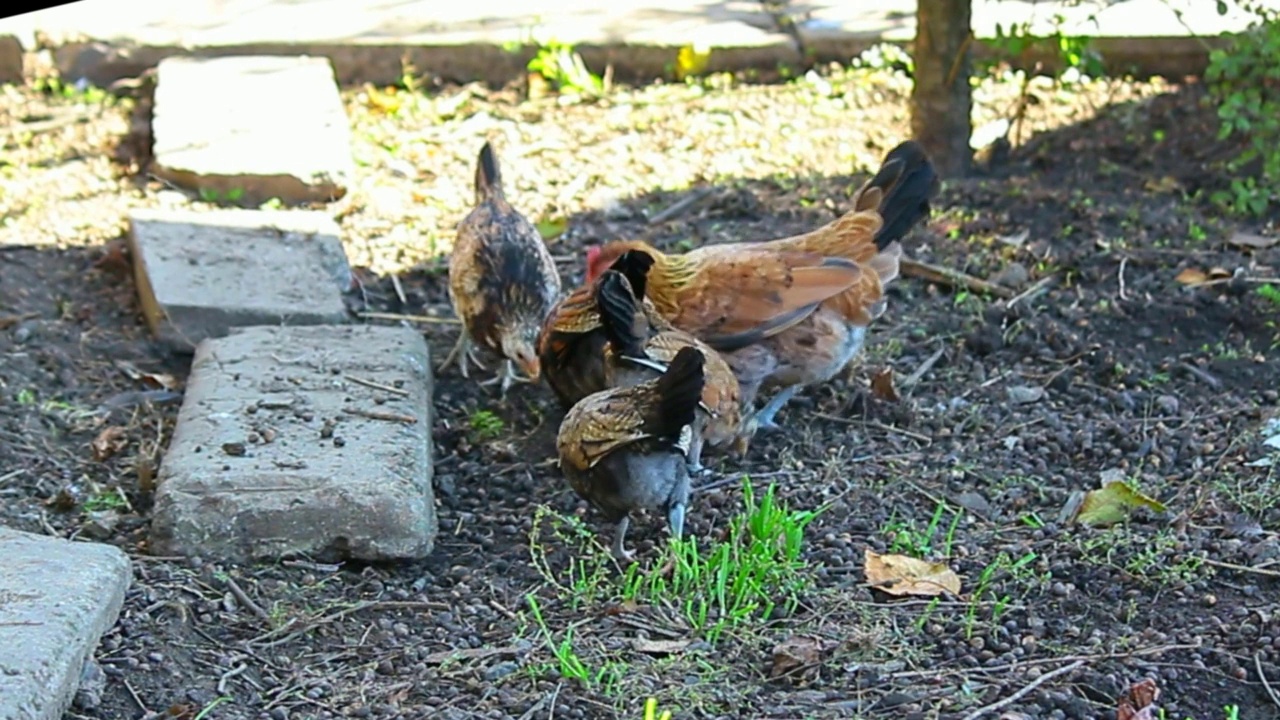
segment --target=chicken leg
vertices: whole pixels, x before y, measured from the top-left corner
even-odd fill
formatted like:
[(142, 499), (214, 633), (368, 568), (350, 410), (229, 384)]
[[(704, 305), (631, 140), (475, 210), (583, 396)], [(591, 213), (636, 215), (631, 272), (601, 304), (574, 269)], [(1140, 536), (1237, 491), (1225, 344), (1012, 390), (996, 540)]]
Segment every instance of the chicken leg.
[(793, 385), (781, 390), (762, 408), (754, 414), (750, 422), (755, 429), (767, 431), (778, 431), (782, 429), (776, 424), (775, 417), (780, 410), (799, 390), (801, 386)]
[(481, 371), (487, 369), (476, 356), (476, 349), (465, 326), (461, 331), (458, 341), (439, 367), (439, 371), (443, 371), (456, 361), (462, 376), (469, 379), (468, 362), (475, 364)]
[(614, 558), (619, 562), (625, 564), (634, 561), (634, 554), (626, 549), (625, 544), (625, 537), (629, 527), (630, 521), (629, 514), (623, 516), (616, 526), (611, 552)]
[(529, 378), (524, 376), (516, 372), (514, 363), (510, 360), (506, 360), (503, 364), (502, 369), (491, 379), (477, 383), (482, 387), (486, 387), (500, 382), (500, 392), (504, 396), (513, 383), (528, 383), (533, 381)]

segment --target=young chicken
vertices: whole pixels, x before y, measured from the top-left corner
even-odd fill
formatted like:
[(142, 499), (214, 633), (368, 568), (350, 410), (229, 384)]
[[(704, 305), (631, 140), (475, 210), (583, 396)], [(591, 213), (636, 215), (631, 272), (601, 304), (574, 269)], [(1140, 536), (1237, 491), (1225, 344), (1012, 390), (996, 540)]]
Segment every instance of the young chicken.
[[(468, 362), (485, 369), (475, 354), (475, 344), (504, 357), (504, 367), (494, 379), (479, 383), (486, 386), (500, 381), (503, 395), (514, 381), (536, 381), (541, 370), (535, 346), (539, 329), (562, 290), (554, 261), (536, 228), (505, 199), (497, 158), (489, 142), (479, 152), (475, 181), (476, 207), (460, 222), (449, 265), (449, 296), (455, 312), (463, 325), (459, 340), (440, 367), (445, 368), (456, 359), (463, 376), (468, 377)], [(515, 374), (516, 364), (527, 375), (524, 379)]]
[[(577, 288), (554, 307), (544, 322), (537, 345), (541, 368), (548, 385), (566, 410), (586, 396), (609, 387), (605, 372), (605, 348), (607, 344), (597, 303), (598, 279)], [(647, 253), (624, 253), (612, 265), (643, 288), (644, 277), (654, 260)], [(648, 323), (651, 333), (672, 327), (646, 299), (641, 305), (642, 319)]]
[(909, 140), (889, 151), (879, 171), (855, 194), (853, 210), (829, 224), (805, 234), (768, 242), (728, 244), (702, 247), (682, 255), (667, 255), (640, 241), (618, 242), (588, 250), (588, 278), (597, 278), (612, 261), (627, 251), (641, 251), (655, 258), (647, 280), (647, 296), (665, 319), (722, 352), (739, 378), (744, 403), (753, 402), (761, 389), (778, 391), (747, 423), (748, 428), (777, 429), (775, 415), (803, 386), (828, 381), (861, 350), (869, 324), (886, 310), (885, 286), (898, 276), (902, 248), (898, 241), (931, 212), (930, 202), (938, 190), (938, 176), (920, 145)]
[(611, 553), (623, 563), (634, 558), (624, 545), (632, 511), (645, 509), (662, 511), (666, 515), (671, 536), (681, 538), (691, 486), (686, 455), (693, 436), (691, 428), (704, 386), (704, 356), (696, 349), (688, 346), (677, 353), (665, 373), (658, 378), (627, 387), (612, 388), (588, 396), (569, 410), (558, 431), (557, 445), (561, 468), (576, 493), (617, 525)]
[[(655, 330), (639, 307), (641, 302), (633, 288), (638, 285), (643, 292), (643, 278), (649, 263), (630, 267), (637, 282), (632, 282), (618, 269), (607, 270), (596, 282), (596, 297), (604, 333), (609, 341), (605, 349), (604, 376), (609, 387), (636, 385), (661, 375), (681, 350), (692, 346), (704, 355), (704, 383), (699, 410), (692, 425), (693, 435), (688, 454), (690, 472), (697, 473), (704, 469), (701, 460), (702, 448), (708, 443), (717, 448), (735, 442), (739, 453), (746, 454), (746, 438), (742, 434), (739, 384), (731, 368), (719, 354), (690, 334), (673, 328)], [(613, 266), (617, 269), (628, 256), (644, 254), (627, 253)]]

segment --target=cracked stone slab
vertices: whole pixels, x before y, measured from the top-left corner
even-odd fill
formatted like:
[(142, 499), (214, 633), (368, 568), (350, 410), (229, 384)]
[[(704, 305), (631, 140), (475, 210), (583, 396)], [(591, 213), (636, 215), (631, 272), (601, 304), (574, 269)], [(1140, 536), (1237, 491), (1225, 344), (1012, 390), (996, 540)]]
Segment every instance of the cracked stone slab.
[(146, 321), (158, 340), (173, 349), (190, 353), (201, 339), (224, 336), (231, 328), (264, 324), (293, 325), (339, 324), (349, 320), (342, 294), (351, 285), (352, 275), (336, 222), (326, 213), (316, 211), (186, 210), (138, 210), (131, 213), (128, 239), (140, 301)]
[(355, 559), (370, 561), (422, 558), (431, 552), (438, 527), (432, 485), (431, 409), (432, 381), (427, 345), (420, 334), (408, 328), (349, 326), (243, 327), (220, 339), (205, 340), (198, 346), (172, 441), (160, 468), (151, 540), (155, 552), (245, 562), (277, 559), (301, 554), (330, 560)]
[(9, 720), (60, 720), (69, 707), (80, 685), (81, 674), (103, 634), (116, 623), (132, 575), (128, 556), (113, 546), (69, 541), (0, 527), (0, 717)]
[(164, 179), (212, 198), (256, 206), (275, 197), (287, 204), (336, 201), (345, 195), (354, 172), (349, 125), (330, 60), (322, 57), (244, 55), (218, 58), (169, 57), (159, 62), (153, 108), (154, 172)]

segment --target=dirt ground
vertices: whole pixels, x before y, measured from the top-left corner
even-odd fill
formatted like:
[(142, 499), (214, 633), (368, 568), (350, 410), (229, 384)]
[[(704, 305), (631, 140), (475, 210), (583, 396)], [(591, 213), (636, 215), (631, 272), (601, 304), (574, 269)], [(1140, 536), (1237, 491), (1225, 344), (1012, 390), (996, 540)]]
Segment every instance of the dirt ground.
[[(1254, 280), (1277, 275), (1280, 250), (1232, 245), (1235, 231), (1269, 235), (1274, 228), (1230, 223), (1197, 193), (1226, 183), (1218, 161), (1229, 154), (1196, 87), (1102, 81), (1061, 89), (1038, 84), (1012, 158), (986, 175), (945, 184), (935, 217), (906, 243), (915, 259), (1007, 283), (1016, 298), (998, 298), (908, 276), (897, 282), (866, 356), (840, 380), (803, 393), (780, 414), (787, 433), (758, 439), (745, 463), (710, 457), (720, 479), (749, 475), (796, 510), (828, 506), (805, 531), (800, 603), (707, 641), (672, 603), (621, 603), (621, 581), (580, 529), (609, 532), (548, 463), (559, 414), (545, 388), (516, 390), (506, 401), (448, 371), (437, 378), (435, 437), (441, 536), (428, 561), (384, 566), (330, 565), (305, 557), (266, 567), (224, 567), (210, 560), (150, 557), (146, 545), (153, 477), (177, 411), (176, 396), (156, 387), (187, 372), (184, 358), (166, 356), (147, 342), (120, 238), (130, 207), (205, 205), (140, 173), (147, 146), (135, 104), (56, 86), (5, 91), (0, 113), (9, 129), (0, 188), (0, 523), (28, 531), (118, 544), (137, 568), (123, 614), (96, 654), (108, 682), (69, 713), (68, 718), (639, 718), (648, 696), (679, 718), (952, 718), (1016, 695), (985, 717), (1110, 718), (1129, 685), (1152, 677), (1167, 718), (1277, 717), (1280, 702), (1280, 486), (1259, 432), (1277, 408), (1280, 299)], [(665, 248), (793, 234), (832, 219), (888, 148), (908, 135), (905, 78), (872, 71), (835, 71), (785, 85), (753, 86), (720, 80), (701, 86), (622, 89), (604, 102), (566, 105), (478, 87), (348, 91), (359, 182), (338, 210), (364, 284), (354, 308), (434, 317), (421, 325), (439, 359), (455, 341), (440, 255), (470, 200), (473, 157), (485, 137), (497, 142), (513, 201), (546, 228), (568, 287), (581, 278), (583, 245), (617, 237), (645, 237)], [(965, 580), (958, 597), (893, 599), (868, 588), (862, 569), (865, 548), (942, 560)], [(1100, 530), (1058, 520), (1073, 492), (1098, 488), (1105, 471), (1116, 471), (1169, 509)], [(743, 504), (733, 484), (696, 496), (688, 530), (712, 543)], [(1007, 78), (986, 81), (977, 92), (979, 124), (1007, 113), (1019, 85)], [(632, 525), (643, 568), (656, 567), (665, 535), (653, 521)], [(874, 371), (895, 369), (903, 400), (889, 403), (863, 391)], [(702, 203), (667, 223), (645, 221), (701, 185), (714, 188)], [(126, 428), (111, 457), (95, 460), (92, 440), (109, 426)], [(1216, 281), (1193, 289), (1174, 279), (1190, 267)]]

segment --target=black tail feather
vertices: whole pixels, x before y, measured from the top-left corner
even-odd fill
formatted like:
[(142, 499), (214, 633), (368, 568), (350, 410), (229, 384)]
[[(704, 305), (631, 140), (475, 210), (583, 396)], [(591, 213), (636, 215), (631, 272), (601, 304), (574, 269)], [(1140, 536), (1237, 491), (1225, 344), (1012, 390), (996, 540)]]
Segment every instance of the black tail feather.
[(609, 269), (622, 273), (630, 283), (632, 292), (637, 300), (642, 300), (645, 296), (648, 273), (655, 261), (653, 257), (645, 252), (637, 250), (629, 250), (618, 257)]
[(599, 279), (595, 292), (595, 298), (598, 310), (601, 316), (602, 330), (616, 354), (633, 357), (644, 357), (645, 353), (643, 344), (645, 339), (638, 331), (636, 324), (638, 301), (625, 276), (618, 272), (611, 270), (605, 272)]
[(705, 381), (704, 370), (705, 358), (702, 352), (695, 347), (687, 346), (680, 350), (669, 364), (668, 369), (656, 382), (659, 399), (657, 416), (651, 419), (653, 426), (649, 431), (660, 437), (678, 436), (684, 427), (693, 423), (700, 403)]
[(875, 237), (876, 247), (883, 249), (893, 242), (901, 239), (921, 221), (927, 219), (931, 212), (930, 202), (936, 195), (940, 187), (940, 180), (933, 165), (921, 146), (916, 141), (904, 141), (888, 153), (880, 170), (870, 184), (885, 190), (879, 209), (885, 223)]
[(475, 190), (478, 200), (490, 197), (502, 195), (502, 180), (496, 155), (490, 143), (486, 142), (482, 147), (479, 153), (475, 181)]

